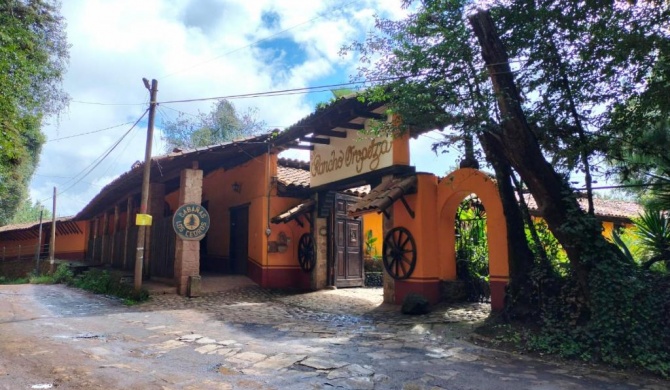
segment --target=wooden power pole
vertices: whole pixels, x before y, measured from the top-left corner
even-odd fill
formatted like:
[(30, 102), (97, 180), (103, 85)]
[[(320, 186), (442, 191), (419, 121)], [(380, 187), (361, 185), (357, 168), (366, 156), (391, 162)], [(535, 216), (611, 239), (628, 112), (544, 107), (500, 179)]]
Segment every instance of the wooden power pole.
[(139, 228), (135, 263), (134, 284), (135, 291), (140, 291), (142, 287), (143, 269), (145, 246), (146, 229), (151, 225), (151, 216), (147, 215), (148, 209), (149, 185), (150, 181), (151, 159), (153, 132), (155, 114), (155, 110), (157, 105), (156, 99), (157, 93), (157, 80), (153, 79), (150, 87), (148, 79), (143, 78), (144, 85), (150, 92), (150, 103), (145, 154), (143, 177), (141, 193), (141, 197), (140, 212), (137, 217), (136, 223)]
[(56, 215), (57, 189), (55, 186), (53, 189), (52, 216), (52, 219), (50, 235), (49, 251), (50, 271), (53, 274), (55, 270), (55, 248), (56, 226)]

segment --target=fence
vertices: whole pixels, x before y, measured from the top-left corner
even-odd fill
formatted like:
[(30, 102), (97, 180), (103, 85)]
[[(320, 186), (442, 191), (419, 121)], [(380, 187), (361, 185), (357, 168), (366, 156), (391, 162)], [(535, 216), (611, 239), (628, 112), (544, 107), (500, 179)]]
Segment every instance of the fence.
[[(90, 262), (99, 264), (101, 263), (110, 264), (115, 268), (130, 271), (134, 271), (135, 258), (139, 227), (133, 226), (127, 230), (118, 231), (112, 235), (100, 236), (90, 239), (88, 243), (88, 258)], [(174, 277), (174, 261), (176, 236), (171, 225), (171, 217), (155, 220), (151, 228), (150, 259), (150, 275), (168, 278)]]
[[(42, 245), (35, 244), (31, 245), (18, 245), (9, 247), (5, 246), (1, 247), (0, 260), (0, 275), (10, 279), (24, 277), (35, 270), (37, 266), (36, 255), (39, 248), (39, 259), (43, 260), (48, 258), (48, 245)], [(49, 263), (46, 261), (40, 261), (40, 271), (43, 272), (49, 269)]]

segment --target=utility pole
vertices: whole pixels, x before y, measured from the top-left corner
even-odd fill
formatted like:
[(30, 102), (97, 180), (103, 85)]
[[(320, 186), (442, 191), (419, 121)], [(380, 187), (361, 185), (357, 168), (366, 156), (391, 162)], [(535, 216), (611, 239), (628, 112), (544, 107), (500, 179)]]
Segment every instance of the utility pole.
[(50, 273), (54, 274), (55, 268), (55, 248), (56, 226), (56, 205), (57, 189), (55, 186), (53, 189), (53, 194), (52, 217), (52, 221), (50, 235), (49, 253), (50, 269)]
[(143, 177), (141, 193), (141, 197), (140, 212), (137, 217), (136, 223), (139, 228), (135, 263), (134, 286), (136, 291), (140, 291), (142, 287), (143, 267), (145, 248), (144, 249), (147, 226), (151, 226), (151, 216), (147, 216), (151, 163), (151, 157), (153, 133), (155, 111), (157, 104), (156, 100), (157, 90), (157, 80), (153, 79), (149, 87), (149, 81), (145, 78), (142, 79), (145, 86), (150, 92), (150, 103), (145, 154)]

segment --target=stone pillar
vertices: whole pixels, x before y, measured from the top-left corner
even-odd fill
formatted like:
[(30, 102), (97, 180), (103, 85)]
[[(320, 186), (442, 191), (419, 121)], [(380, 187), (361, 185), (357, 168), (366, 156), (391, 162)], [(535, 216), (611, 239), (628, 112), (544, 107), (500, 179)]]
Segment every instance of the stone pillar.
[(330, 232), (328, 230), (328, 218), (316, 218), (316, 212), (313, 219), (314, 223), (314, 229), (313, 233), (315, 242), (315, 253), (316, 259), (315, 266), (311, 274), (311, 286), (312, 290), (318, 290), (323, 289), (328, 286), (329, 282), (328, 277), (328, 236)]
[[(175, 269), (174, 275), (178, 293), (183, 296), (187, 293), (188, 279), (191, 276), (199, 276), (200, 263), (199, 252), (200, 245), (199, 241), (187, 241), (177, 237), (176, 240), (175, 257), (175, 261), (174, 265)], [(203, 171), (195, 169), (185, 169), (181, 171), (180, 182), (179, 205), (190, 203), (201, 204), (202, 190)]]
[(150, 183), (149, 191), (148, 206), (147, 208), (148, 212), (152, 217), (152, 226), (147, 227), (145, 234), (145, 241), (144, 258), (143, 271), (145, 276), (150, 276), (151, 248), (151, 233), (153, 229), (153, 224), (161, 220), (164, 214), (165, 190), (165, 185), (162, 183)]

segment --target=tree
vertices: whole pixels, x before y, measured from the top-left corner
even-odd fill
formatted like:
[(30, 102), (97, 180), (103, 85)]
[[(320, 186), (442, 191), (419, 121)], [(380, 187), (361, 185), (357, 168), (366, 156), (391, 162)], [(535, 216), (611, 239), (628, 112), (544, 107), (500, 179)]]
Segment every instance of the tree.
[(200, 112), (197, 116), (191, 119), (180, 113), (176, 120), (163, 123), (163, 138), (166, 142), (168, 151), (174, 148), (186, 149), (212, 145), (254, 135), (262, 131), (266, 123), (256, 118), (257, 110), (251, 109), (240, 115), (232, 103), (224, 98), (213, 104), (211, 112), (207, 113)]
[(25, 198), (22, 202), (19, 208), (10, 223), (15, 224), (33, 222), (39, 221), (40, 217), (41, 212), (43, 220), (51, 220), (52, 216), (51, 212), (47, 209), (38, 201), (32, 202), (31, 198)]
[[(571, 170), (582, 170), (589, 177), (592, 156), (610, 152), (605, 140), (611, 129), (628, 129), (616, 142), (626, 142), (636, 131), (615, 121), (618, 112), (644, 95), (662, 107), (666, 98), (652, 79), (667, 68), (664, 62), (670, 52), (670, 4), (659, 1), (599, 1), (549, 0), (540, 4), (530, 0), (499, 1), (489, 12), (472, 10), (477, 5), (465, 0), (423, 0), (407, 20), (397, 22), (377, 20), (378, 33), (345, 49), (361, 52), (362, 64), (359, 75), (367, 80), (397, 78), (395, 82), (372, 89), (365, 98), (387, 101), (391, 110), (402, 115), (405, 128), (413, 126), (446, 127), (464, 141), (470, 133), (478, 139), (490, 164), (495, 168), (507, 219), (519, 206), (506, 201), (507, 170), (515, 170), (534, 197), (549, 228), (565, 250), (570, 262), (570, 273), (553, 293), (552, 305), (543, 307), (540, 313), (544, 331), (559, 330), (546, 341), (565, 353), (587, 353), (618, 364), (633, 362), (659, 372), (667, 371), (670, 309), (664, 302), (670, 300), (668, 284), (627, 261), (619, 250), (602, 237), (602, 228), (591, 213), (581, 210), (566, 179)], [(515, 295), (513, 287), (529, 268), (518, 268), (518, 259), (510, 258), (511, 302), (529, 292), (522, 289)], [(640, 124), (646, 124), (644, 115), (639, 115)]]
[(0, 131), (2, 135), (0, 139), (0, 225), (6, 224), (11, 219), (25, 196), (28, 183), (37, 165), (44, 138), (40, 130), (45, 118), (59, 113), (67, 106), (68, 98), (62, 87), (62, 81), (68, 59), (68, 46), (64, 29), (64, 22), (59, 13), (59, 3), (51, 0), (13, 0), (0, 3)]

